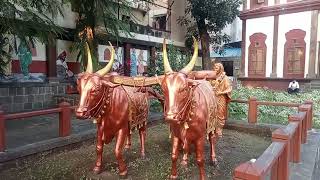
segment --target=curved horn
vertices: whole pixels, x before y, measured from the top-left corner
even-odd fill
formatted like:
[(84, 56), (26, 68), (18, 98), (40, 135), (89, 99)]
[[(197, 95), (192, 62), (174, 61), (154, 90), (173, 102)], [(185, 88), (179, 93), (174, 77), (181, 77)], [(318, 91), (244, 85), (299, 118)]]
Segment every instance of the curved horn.
[(88, 43), (86, 43), (85, 47), (86, 45), (87, 54), (88, 58), (87, 56), (87, 65), (86, 72), (88, 73), (92, 73), (93, 72), (92, 59), (90, 49)]
[(195, 37), (193, 37), (194, 43), (194, 51), (191, 61), (181, 70), (180, 71), (181, 73), (188, 74), (191, 72), (195, 64), (198, 57), (198, 42)]
[(97, 74), (101, 75), (102, 76), (103, 76), (109, 72), (112, 68), (112, 67), (114, 60), (115, 51), (111, 43), (109, 41), (109, 45), (111, 46), (111, 57), (107, 65), (102, 69), (98, 71), (97, 70)]
[(163, 46), (163, 55), (164, 69), (164, 73), (169, 73), (174, 71), (172, 70), (168, 59), (166, 45), (166, 40), (164, 37)]

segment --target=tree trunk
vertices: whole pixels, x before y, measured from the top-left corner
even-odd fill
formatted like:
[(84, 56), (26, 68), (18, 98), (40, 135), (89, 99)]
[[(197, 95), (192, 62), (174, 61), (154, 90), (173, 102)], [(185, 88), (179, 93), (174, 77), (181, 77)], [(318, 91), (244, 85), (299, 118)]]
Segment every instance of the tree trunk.
[(198, 28), (199, 32), (200, 39), (201, 41), (202, 59), (202, 68), (205, 70), (211, 70), (212, 68), (212, 66), (210, 56), (209, 39), (210, 38), (208, 32), (207, 33), (207, 28), (204, 20), (199, 20), (197, 23)]

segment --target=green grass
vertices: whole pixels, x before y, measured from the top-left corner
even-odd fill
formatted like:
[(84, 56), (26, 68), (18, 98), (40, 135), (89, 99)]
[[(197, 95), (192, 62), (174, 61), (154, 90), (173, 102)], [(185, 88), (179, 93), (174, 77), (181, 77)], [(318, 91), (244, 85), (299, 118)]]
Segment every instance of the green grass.
[[(256, 97), (260, 101), (285, 102), (302, 103), (306, 100), (312, 100), (314, 104), (314, 114), (313, 121), (314, 119), (313, 127), (319, 129), (320, 127), (320, 118), (315, 114), (319, 114), (320, 102), (320, 91), (315, 91), (305, 92), (297, 94), (293, 94), (291, 95), (286, 92), (282, 91), (276, 91), (260, 88), (249, 89), (249, 88), (240, 87), (232, 92), (232, 99), (242, 99), (246, 100), (250, 97)], [(284, 107), (266, 106), (259, 106), (258, 117), (258, 122), (276, 124), (287, 124), (288, 120), (288, 115), (292, 114), (297, 112), (297, 108)], [(246, 121), (247, 119), (248, 105), (244, 104), (236, 103), (230, 103), (229, 108), (229, 119), (242, 120)]]

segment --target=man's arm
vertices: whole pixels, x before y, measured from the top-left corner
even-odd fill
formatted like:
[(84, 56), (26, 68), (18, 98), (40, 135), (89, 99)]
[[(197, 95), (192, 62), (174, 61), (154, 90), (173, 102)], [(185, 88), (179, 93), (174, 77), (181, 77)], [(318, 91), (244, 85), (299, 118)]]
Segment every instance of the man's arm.
[(216, 79), (216, 73), (213, 71), (204, 70), (202, 71), (192, 71), (188, 76), (188, 78), (193, 79), (207, 79), (212, 80)]

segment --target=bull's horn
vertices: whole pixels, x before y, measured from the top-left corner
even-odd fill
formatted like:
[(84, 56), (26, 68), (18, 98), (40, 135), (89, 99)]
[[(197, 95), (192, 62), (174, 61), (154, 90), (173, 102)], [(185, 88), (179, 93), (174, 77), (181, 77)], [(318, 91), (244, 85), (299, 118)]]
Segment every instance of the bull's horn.
[(88, 59), (87, 60), (87, 65), (86, 72), (88, 73), (92, 73), (93, 72), (92, 59), (90, 49), (88, 43), (86, 43), (85, 47), (86, 45), (86, 47)]
[(191, 61), (181, 70), (179, 71), (185, 74), (189, 74), (192, 70), (193, 69), (195, 64), (198, 57), (198, 42), (195, 37), (193, 37), (194, 43), (194, 51)]
[(97, 72), (97, 74), (101, 75), (102, 76), (103, 76), (109, 72), (112, 68), (112, 67), (114, 60), (115, 51), (111, 43), (109, 42), (110, 47), (111, 45), (111, 57), (107, 65), (102, 69)]
[(163, 53), (164, 69), (164, 73), (169, 73), (174, 71), (172, 70), (168, 59), (166, 45), (166, 39), (164, 39), (163, 44)]

